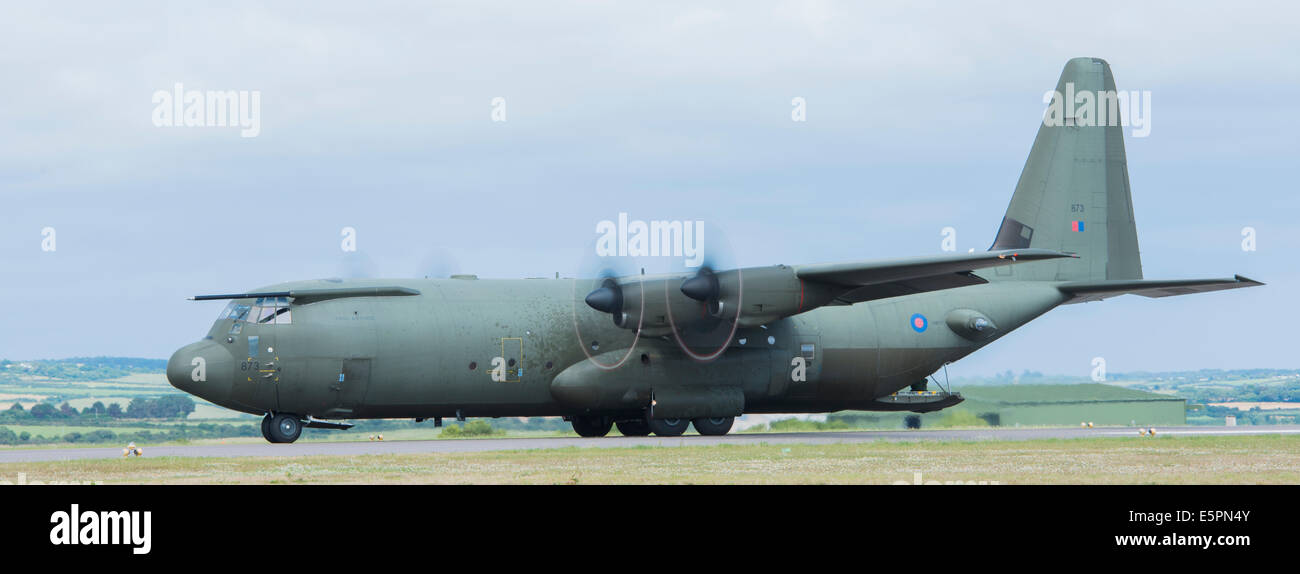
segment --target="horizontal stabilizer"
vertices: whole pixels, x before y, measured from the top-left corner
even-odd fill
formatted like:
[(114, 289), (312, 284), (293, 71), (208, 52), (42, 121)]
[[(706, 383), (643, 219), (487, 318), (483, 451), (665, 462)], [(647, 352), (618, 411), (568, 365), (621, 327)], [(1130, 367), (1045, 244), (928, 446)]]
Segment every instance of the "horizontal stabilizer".
[(1133, 294), (1154, 298), (1215, 291), (1264, 285), (1262, 283), (1236, 274), (1233, 278), (1177, 280), (1110, 280), (1066, 282), (1057, 286), (1059, 290), (1073, 298), (1066, 303), (1074, 303), (1100, 300), (1118, 295)]
[(412, 288), (393, 286), (385, 286), (373, 287), (320, 288), (298, 289), (283, 291), (252, 292), (248, 293), (232, 294), (200, 295), (188, 298), (196, 301), (276, 297), (294, 297), (294, 303), (303, 304), (332, 299), (354, 297), (385, 296), (408, 296), (419, 295), (420, 291)]

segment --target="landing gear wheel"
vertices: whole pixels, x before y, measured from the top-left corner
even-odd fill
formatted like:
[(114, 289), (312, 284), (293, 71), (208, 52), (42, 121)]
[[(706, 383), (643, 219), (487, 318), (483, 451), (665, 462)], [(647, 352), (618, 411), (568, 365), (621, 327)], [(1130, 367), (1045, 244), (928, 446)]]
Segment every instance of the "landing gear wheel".
[(697, 418), (692, 421), (695, 429), (700, 435), (711, 436), (719, 436), (727, 434), (731, 428), (734, 422), (734, 417), (726, 417)]
[(674, 437), (682, 435), (690, 424), (691, 420), (683, 418), (665, 418), (663, 419), (650, 419), (648, 422), (648, 427), (655, 435), (663, 437)]
[(269, 439), (275, 443), (292, 443), (298, 439), (302, 430), (302, 423), (297, 415), (281, 413), (276, 415), (272, 418), (269, 427)]
[(270, 413), (264, 416), (261, 422), (261, 431), (264, 438), (269, 442), (273, 443), (277, 442), (271, 434), (272, 416)]
[(574, 431), (583, 437), (602, 437), (608, 434), (613, 425), (612, 421), (607, 417), (599, 416), (573, 416), (571, 421)]
[(648, 436), (651, 431), (649, 424), (646, 421), (638, 419), (639, 420), (627, 420), (615, 422), (620, 433), (625, 436), (634, 437)]

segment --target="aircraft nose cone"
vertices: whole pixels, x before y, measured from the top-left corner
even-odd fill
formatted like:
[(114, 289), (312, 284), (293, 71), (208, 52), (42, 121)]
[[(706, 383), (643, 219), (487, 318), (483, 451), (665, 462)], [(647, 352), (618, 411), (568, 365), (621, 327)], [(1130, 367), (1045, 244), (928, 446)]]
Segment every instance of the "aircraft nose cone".
[(176, 351), (168, 361), (166, 375), (170, 384), (182, 391), (213, 401), (219, 400), (221, 394), (228, 394), (232, 379), (233, 359), (225, 348), (209, 339), (187, 345)]

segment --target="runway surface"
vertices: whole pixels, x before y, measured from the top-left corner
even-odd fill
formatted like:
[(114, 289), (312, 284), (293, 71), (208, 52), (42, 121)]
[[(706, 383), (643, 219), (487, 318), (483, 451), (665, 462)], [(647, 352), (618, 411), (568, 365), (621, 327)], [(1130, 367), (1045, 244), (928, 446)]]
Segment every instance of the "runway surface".
[[(303, 442), (292, 444), (253, 443), (169, 446), (140, 445), (148, 457), (250, 457), (442, 453), (567, 448), (617, 448), (643, 445), (669, 447), (729, 444), (809, 444), (860, 443), (878, 441), (1008, 441), (1038, 439), (1063, 439), (1101, 437), (1139, 437), (1137, 428), (1001, 428), (953, 430), (863, 431), (735, 434), (721, 437), (687, 436), (670, 438), (613, 436), (602, 438), (581, 438), (577, 437), (417, 440), (375, 442)], [(0, 463), (77, 460), (121, 457), (122, 445), (92, 448), (0, 449)], [(1300, 434), (1300, 425), (1205, 427), (1193, 426), (1157, 428), (1157, 436)]]

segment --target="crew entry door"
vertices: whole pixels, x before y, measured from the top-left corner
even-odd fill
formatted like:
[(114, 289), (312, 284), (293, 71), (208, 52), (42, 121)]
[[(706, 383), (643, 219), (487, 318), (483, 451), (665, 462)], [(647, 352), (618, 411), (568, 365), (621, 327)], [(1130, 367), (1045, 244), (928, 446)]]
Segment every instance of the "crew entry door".
[(280, 329), (285, 325), (291, 324), (291, 314), (288, 300), (284, 297), (267, 297), (257, 299), (249, 315), (249, 320), (253, 323), (248, 339), (248, 349), (249, 359), (256, 366), (250, 367), (250, 374), (260, 383), (276, 384), (281, 380), (282, 368), (277, 342)]
[(232, 304), (236, 308), (230, 318), (235, 319), (229, 335), (236, 341), (232, 350), (238, 361), (240, 371), (232, 388), (232, 399), (249, 407), (271, 410), (276, 408), (278, 396), (277, 386), (282, 374), (277, 343), (278, 328), (291, 322), (287, 298), (257, 298), (251, 306)]
[(370, 380), (371, 359), (367, 358), (344, 359), (339, 373), (337, 385), (333, 388), (338, 392), (337, 402), (338, 409), (350, 414), (354, 412), (363, 405)]

